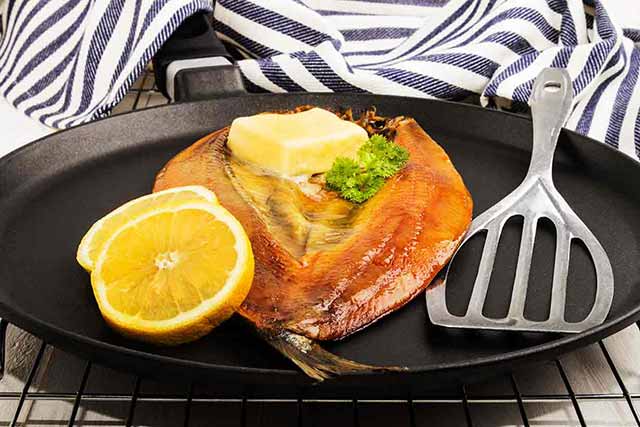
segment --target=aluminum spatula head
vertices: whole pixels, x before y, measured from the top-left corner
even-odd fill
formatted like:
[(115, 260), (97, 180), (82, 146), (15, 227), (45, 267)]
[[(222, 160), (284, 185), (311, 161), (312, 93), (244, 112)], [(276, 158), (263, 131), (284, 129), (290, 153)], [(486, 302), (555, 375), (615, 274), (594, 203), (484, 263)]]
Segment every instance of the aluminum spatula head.
[[(474, 219), (461, 247), (476, 233), (486, 231), (486, 239), (466, 315), (460, 316), (452, 315), (447, 308), (444, 286), (455, 286), (455, 283), (447, 283), (447, 276), (456, 254), (440, 278), (426, 294), (428, 312), (432, 323), (448, 327), (574, 333), (599, 325), (606, 319), (613, 299), (614, 281), (611, 264), (602, 246), (594, 235), (573, 211), (554, 186), (552, 179), (552, 163), (555, 149), (562, 125), (568, 117), (572, 103), (572, 86), (570, 77), (565, 70), (547, 68), (536, 78), (530, 103), (533, 122), (533, 145), (531, 162), (526, 177), (516, 189), (495, 205)], [(554, 265), (550, 313), (547, 320), (535, 321), (524, 318), (528, 282), (537, 225), (540, 218), (547, 218), (555, 225), (557, 238)], [(524, 217), (523, 229), (509, 310), (505, 318), (497, 319), (487, 317), (482, 314), (502, 229), (507, 221), (514, 216)], [(581, 240), (589, 252), (594, 263), (597, 283), (595, 301), (588, 316), (580, 322), (566, 322), (565, 317), (567, 282), (571, 243), (572, 239)]]

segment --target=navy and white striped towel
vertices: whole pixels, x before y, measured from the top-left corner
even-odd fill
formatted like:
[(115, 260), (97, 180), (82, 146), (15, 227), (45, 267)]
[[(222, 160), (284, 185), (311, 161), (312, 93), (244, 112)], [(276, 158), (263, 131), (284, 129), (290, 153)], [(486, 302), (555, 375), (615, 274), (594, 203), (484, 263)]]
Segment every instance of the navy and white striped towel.
[(633, 44), (640, 41), (640, 32), (623, 29), (613, 23), (599, 0), (435, 0), (269, 0), (218, 0), (214, 12), (216, 29), (221, 37), (235, 44), (252, 59), (239, 62), (249, 88), (258, 91), (282, 92), (293, 91), (336, 91), (365, 92), (458, 100), (477, 93), (484, 105), (502, 105), (504, 99), (526, 103), (530, 95), (534, 77), (546, 66), (567, 68), (573, 80), (575, 103), (567, 127), (616, 147), (637, 159), (640, 152), (640, 49)]
[(185, 18), (200, 10), (211, 11), (211, 0), (0, 0), (0, 7), (2, 39), (0, 43), (0, 95), (21, 112), (51, 127), (66, 128), (106, 115), (121, 100), (153, 55)]
[[(640, 50), (633, 45), (640, 40), (640, 31), (624, 31), (611, 20), (599, 0), (507, 0), (218, 0), (215, 10), (215, 26), (221, 36), (239, 46), (251, 59), (239, 62), (249, 87), (257, 91), (344, 91), (458, 99), (477, 93), (485, 105), (501, 104), (504, 99), (527, 102), (535, 75), (545, 66), (567, 67), (573, 79), (576, 106), (566, 126), (617, 147), (636, 158), (640, 149), (640, 81)], [(13, 107), (34, 119), (54, 128), (67, 128), (105, 115), (119, 102), (153, 54), (185, 17), (199, 10), (210, 10), (210, 0), (0, 0), (2, 39), (0, 43), (0, 95)]]

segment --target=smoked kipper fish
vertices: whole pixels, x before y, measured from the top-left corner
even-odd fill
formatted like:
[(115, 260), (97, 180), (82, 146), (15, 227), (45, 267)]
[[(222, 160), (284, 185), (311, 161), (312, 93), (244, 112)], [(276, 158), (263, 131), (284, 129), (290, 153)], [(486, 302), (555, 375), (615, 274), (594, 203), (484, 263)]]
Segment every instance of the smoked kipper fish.
[(322, 349), (316, 341), (341, 339), (363, 328), (404, 305), (423, 291), (454, 253), (470, 224), (472, 215), (472, 199), (460, 176), (444, 150), (411, 118), (398, 117), (390, 119), (377, 116), (374, 110), (368, 110), (356, 121), (349, 110), (339, 116), (360, 125), (370, 134), (381, 133), (409, 151), (409, 160), (403, 169), (389, 179), (378, 193), (363, 204), (351, 203), (324, 189), (321, 175), (298, 181), (273, 175), (255, 166), (237, 161), (225, 144), (229, 128), (221, 129), (201, 139), (174, 157), (157, 176), (154, 191), (185, 185), (202, 185), (214, 191), (220, 201), (243, 225), (251, 241), (255, 260), (255, 273), (252, 289), (238, 312), (254, 325), (263, 337), (312, 377), (322, 379), (338, 374), (373, 368), (343, 359)]

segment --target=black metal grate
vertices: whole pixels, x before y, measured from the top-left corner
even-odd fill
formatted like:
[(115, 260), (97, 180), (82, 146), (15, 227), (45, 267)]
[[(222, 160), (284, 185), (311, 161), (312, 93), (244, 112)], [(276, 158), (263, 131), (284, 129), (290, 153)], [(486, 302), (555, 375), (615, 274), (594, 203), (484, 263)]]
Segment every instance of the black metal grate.
[[(41, 367), (44, 354), (49, 344), (42, 342), (32, 365), (28, 376), (21, 392), (0, 392), (0, 402), (16, 401), (17, 405), (10, 426), (22, 425), (18, 422), (25, 403), (29, 401), (51, 401), (72, 403), (72, 409), (68, 421), (68, 426), (76, 425), (76, 417), (81, 406), (93, 402), (118, 402), (129, 403), (129, 412), (122, 425), (129, 426), (135, 425), (136, 409), (140, 403), (178, 403), (184, 405), (183, 426), (189, 426), (192, 407), (195, 404), (218, 404), (231, 403), (239, 405), (238, 425), (247, 426), (249, 404), (253, 403), (272, 404), (287, 404), (296, 405), (295, 426), (305, 426), (304, 409), (306, 405), (322, 403), (342, 403), (351, 405), (353, 426), (360, 426), (359, 407), (364, 404), (383, 404), (376, 400), (326, 400), (304, 399), (253, 399), (249, 398), (225, 399), (204, 395), (194, 394), (193, 385), (184, 394), (152, 394), (139, 392), (144, 379), (137, 376), (131, 394), (106, 394), (84, 391), (92, 368), (92, 363), (87, 361), (76, 391), (70, 392), (31, 391), (32, 382)], [(626, 402), (636, 424), (623, 424), (640, 426), (636, 409), (632, 400), (640, 398), (640, 393), (629, 393), (604, 345), (600, 340), (599, 345), (610, 368), (619, 383), (622, 393), (582, 394), (574, 393), (562, 363), (559, 359), (554, 360), (567, 392), (560, 394), (521, 394), (513, 374), (508, 376), (513, 395), (501, 395), (477, 397), (469, 397), (466, 387), (462, 387), (459, 396), (431, 396), (425, 399), (391, 400), (383, 403), (404, 406), (407, 413), (407, 427), (420, 425), (417, 421), (415, 405), (445, 404), (459, 407), (468, 426), (477, 425), (472, 413), (471, 406), (481, 404), (516, 404), (519, 410), (522, 425), (530, 426), (525, 405), (531, 403), (554, 403), (571, 401), (580, 426), (587, 426), (581, 408), (581, 402), (593, 401)], [(0, 321), (5, 328), (6, 321)]]
[[(603, 402), (625, 403), (632, 416), (631, 424), (608, 424), (613, 425), (640, 425), (640, 421), (633, 399), (640, 399), (640, 393), (630, 392), (603, 341), (599, 341), (598, 345), (604, 359), (621, 392), (617, 393), (576, 393), (572, 387), (562, 361), (558, 359), (553, 361), (565, 390), (560, 393), (523, 393), (514, 375), (508, 375), (506, 379), (510, 389), (508, 394), (474, 396), (463, 386), (458, 395), (440, 395), (402, 400), (377, 401), (373, 400), (261, 399), (244, 398), (223, 399), (210, 395), (196, 393), (192, 384), (186, 392), (166, 393), (141, 392), (145, 379), (136, 377), (130, 393), (100, 393), (86, 390), (88, 380), (93, 368), (91, 361), (86, 361), (75, 390), (60, 392), (32, 390), (34, 379), (42, 367), (45, 353), (49, 347), (47, 343), (41, 342), (21, 391), (0, 391), (0, 408), (13, 401), (15, 407), (11, 421), (0, 424), (13, 426), (22, 425), (20, 421), (26, 402), (65, 402), (72, 405), (70, 415), (64, 422), (69, 426), (78, 425), (76, 419), (84, 406), (96, 403), (120, 403), (128, 408), (121, 425), (129, 426), (136, 425), (136, 415), (141, 404), (175, 404), (184, 405), (181, 425), (187, 426), (192, 425), (194, 406), (198, 404), (217, 405), (232, 404), (238, 406), (234, 425), (249, 426), (252, 415), (251, 406), (255, 404), (268, 405), (290, 404), (293, 409), (290, 426), (318, 425), (309, 417), (308, 407), (320, 404), (342, 404), (350, 411), (349, 424), (354, 426), (379, 424), (369, 421), (365, 424), (362, 420), (363, 405), (394, 405), (394, 413), (404, 413), (394, 425), (406, 425), (412, 427), (427, 424), (421, 423), (417, 408), (433, 408), (443, 405), (452, 408), (460, 414), (460, 423), (444, 419), (440, 425), (486, 425), (486, 421), (475, 416), (473, 408), (479, 405), (497, 405), (500, 409), (507, 405), (517, 408), (519, 419), (513, 423), (526, 426), (542, 424), (538, 422), (531, 422), (527, 407), (531, 404), (564, 404), (573, 409), (578, 425), (587, 426), (582, 406), (594, 401)], [(161, 96), (154, 88), (152, 74), (147, 72), (125, 99), (122, 110), (133, 110), (163, 103)], [(3, 339), (0, 354), (0, 376), (4, 372), (5, 350)], [(0, 319), (0, 339), (5, 337), (8, 323)], [(210, 418), (212, 424), (216, 424), (216, 418)], [(80, 421), (80, 425), (98, 425), (102, 424), (85, 424)]]
[[(0, 392), (0, 401), (18, 401), (10, 426), (17, 426), (25, 401), (45, 401), (68, 402), (73, 404), (68, 426), (74, 426), (80, 406), (93, 402), (122, 402), (129, 403), (129, 411), (124, 425), (128, 426), (135, 425), (135, 417), (138, 404), (146, 402), (155, 403), (177, 403), (184, 404), (183, 426), (189, 426), (192, 406), (197, 403), (217, 404), (234, 403), (240, 406), (238, 425), (247, 426), (248, 408), (251, 403), (276, 404), (288, 403), (296, 406), (296, 425), (305, 426), (304, 407), (309, 404), (326, 403), (351, 403), (353, 426), (360, 426), (359, 409), (362, 404), (383, 403), (373, 400), (351, 400), (265, 399), (240, 398), (236, 399), (223, 399), (205, 395), (194, 394), (193, 385), (183, 394), (149, 394), (140, 392), (143, 379), (137, 376), (131, 394), (104, 394), (84, 391), (92, 368), (92, 363), (87, 361), (76, 391), (70, 392), (61, 392), (31, 391), (32, 382), (41, 367), (43, 356), (49, 344), (42, 342), (32, 365), (28, 376), (21, 392)], [(599, 341), (599, 345), (612, 373), (620, 385), (622, 393), (592, 394), (580, 394), (574, 392), (568, 379), (561, 361), (556, 358), (555, 363), (566, 389), (566, 394), (521, 394), (513, 374), (508, 376), (512, 391), (512, 396), (501, 395), (477, 397), (469, 397), (466, 388), (462, 388), (459, 396), (432, 396), (426, 399), (393, 400), (383, 402), (406, 407), (408, 426), (419, 425), (416, 420), (415, 405), (443, 404), (457, 406), (462, 410), (468, 427), (476, 425), (471, 409), (471, 405), (486, 404), (516, 404), (520, 413), (522, 426), (530, 426), (525, 405), (529, 403), (554, 402), (571, 402), (580, 426), (587, 426), (581, 408), (581, 402), (594, 401), (626, 402), (633, 416), (636, 425), (640, 426), (633, 399), (640, 398), (640, 394), (629, 393), (603, 342)], [(1, 320), (2, 327), (6, 329), (6, 322)]]

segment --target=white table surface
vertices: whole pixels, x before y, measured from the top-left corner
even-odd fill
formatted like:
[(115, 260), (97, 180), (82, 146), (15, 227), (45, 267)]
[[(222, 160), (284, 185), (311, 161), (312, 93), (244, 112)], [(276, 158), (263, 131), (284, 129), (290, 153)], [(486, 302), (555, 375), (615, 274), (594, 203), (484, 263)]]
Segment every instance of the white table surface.
[[(605, 358), (600, 346), (596, 344), (562, 357), (561, 360), (573, 389), (577, 394), (616, 393), (620, 398), (608, 402), (580, 400), (579, 404), (588, 426), (631, 426), (636, 425), (618, 384)], [(493, 404), (485, 400), (480, 403), (474, 402), (474, 397), (505, 395), (514, 395), (508, 379), (501, 378), (494, 381), (473, 386), (468, 389), (474, 426), (500, 426), (522, 425), (517, 404)], [(66, 392), (77, 390), (86, 363), (59, 350), (49, 350), (34, 383), (33, 389)], [(640, 395), (640, 329), (634, 325), (603, 341), (609, 352), (629, 392)], [(39, 347), (39, 340), (14, 327), (9, 327), (7, 347), (8, 357), (5, 376), (0, 382), (0, 391), (20, 391)], [(16, 112), (0, 99), (0, 128), (3, 132), (0, 156), (34, 139), (52, 131)], [(567, 391), (554, 364), (547, 362), (514, 374), (522, 394), (552, 394), (565, 395)], [(540, 426), (580, 425), (571, 401), (559, 399), (527, 402), (525, 408), (531, 425)], [(30, 426), (50, 426), (65, 425), (71, 411), (71, 403), (56, 401), (27, 402), (21, 413), (21, 421)], [(79, 425), (120, 426), (128, 413), (129, 403), (115, 402), (98, 404), (84, 403), (77, 417)], [(464, 413), (459, 405), (416, 403), (416, 425), (421, 426), (465, 425)], [(134, 425), (167, 426), (182, 425), (183, 404), (141, 404), (136, 413)], [(94, 365), (90, 376), (87, 391), (122, 393), (132, 393), (134, 377)], [(617, 21), (628, 27), (640, 27), (640, 0), (602, 0)], [(378, 425), (382, 419), (390, 426), (397, 425), (399, 408), (392, 403), (381, 405), (362, 405), (360, 409), (360, 425), (365, 426), (374, 419)], [(212, 407), (206, 404), (195, 404), (192, 410), (191, 425), (240, 425), (236, 423), (226, 424), (221, 414), (211, 413)], [(279, 425), (274, 410), (282, 414), (282, 409), (266, 405), (260, 409), (258, 418), (249, 420), (248, 425)], [(320, 425), (313, 422), (329, 411), (340, 411), (340, 404), (310, 407), (305, 425)], [(0, 425), (8, 425), (15, 408), (16, 402), (0, 402)], [(175, 385), (149, 382), (144, 382), (141, 390), (176, 392)], [(141, 104), (149, 106), (166, 102), (158, 93), (144, 94)], [(230, 419), (237, 419), (238, 405), (228, 405), (215, 410), (226, 412)], [(126, 111), (132, 108), (136, 95), (128, 95), (116, 111)], [(344, 425), (352, 423), (350, 408), (346, 405)]]

